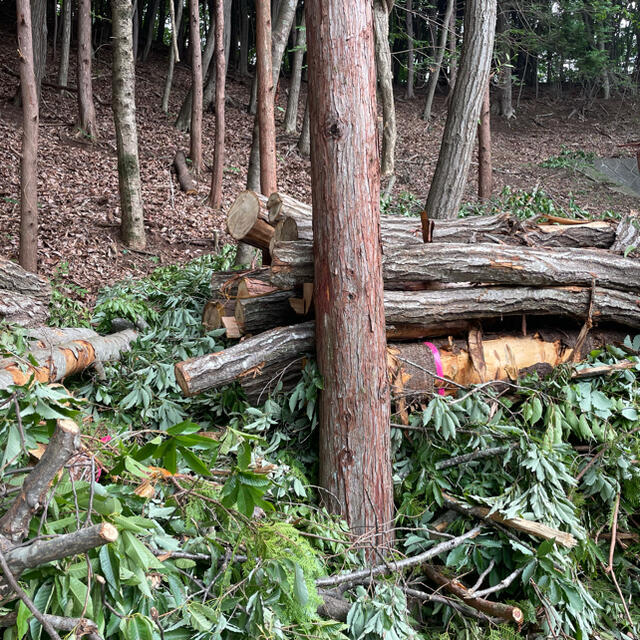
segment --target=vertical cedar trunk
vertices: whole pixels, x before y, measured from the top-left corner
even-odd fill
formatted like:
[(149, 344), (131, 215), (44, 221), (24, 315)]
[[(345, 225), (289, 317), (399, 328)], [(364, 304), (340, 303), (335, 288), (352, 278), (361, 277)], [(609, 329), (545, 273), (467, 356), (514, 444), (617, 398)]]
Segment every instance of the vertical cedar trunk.
[(91, 69), (92, 48), (91, 39), (91, 0), (78, 0), (78, 48), (77, 52), (78, 60), (78, 68), (77, 72), (78, 86), (79, 126), (82, 134), (92, 139), (96, 138), (98, 134), (96, 124), (95, 109), (93, 99)]
[(305, 104), (305, 108), (301, 132), (297, 145), (298, 151), (302, 156), (307, 157), (310, 155), (310, 123), (309, 119), (308, 96)]
[[(168, 12), (166, 0), (161, 0), (158, 11), (157, 27), (155, 41), (157, 45), (162, 46), (164, 42), (164, 33), (166, 22), (167, 12)], [(169, 4), (173, 2), (173, 0), (169, 0)]]
[(240, 0), (240, 49), (239, 66), (238, 71), (241, 77), (246, 77), (249, 75), (248, 68), (249, 33), (249, 20), (247, 0)]
[(500, 7), (498, 12), (496, 28), (496, 48), (498, 51), (498, 66), (499, 70), (498, 83), (498, 114), (508, 119), (515, 117), (512, 99), (512, 74), (509, 35), (508, 13), (509, 9), (507, 3)]
[(430, 120), (434, 97), (438, 82), (444, 56), (445, 49), (447, 45), (448, 29), (456, 0), (447, 0), (445, 12), (442, 22), (439, 46), (436, 53), (436, 58), (434, 68), (430, 75), (428, 84), (426, 101), (422, 119), (426, 121)]
[(58, 28), (58, 13), (57, 0), (52, 3), (51, 9), (53, 14), (53, 33), (52, 52), (52, 56), (51, 60), (54, 64), (56, 57), (57, 50)]
[[(231, 29), (232, 7), (232, 0), (224, 0), (224, 43), (225, 65), (225, 70), (229, 69), (229, 63), (231, 52)], [(233, 44), (236, 46), (237, 42)]]
[(148, 58), (153, 40), (153, 35), (156, 15), (158, 8), (159, 0), (153, 0), (153, 2), (149, 3), (149, 7), (147, 12), (146, 25), (145, 45), (143, 50), (142, 57), (143, 63)]
[(373, 7), (375, 42), (375, 50), (377, 74), (381, 97), (383, 112), (383, 125), (381, 163), (381, 176), (386, 178), (394, 174), (395, 150), (397, 137), (393, 87), (393, 78), (390, 47), (389, 46), (389, 14), (393, 6), (393, 0), (374, 0)]
[(274, 101), (275, 95), (275, 84), (278, 80), (273, 78), (271, 40), (271, 20), (269, 0), (256, 0), (256, 44), (257, 66), (258, 101), (259, 144), (260, 156), (260, 182), (261, 192), (268, 196), (272, 193), (277, 191), (277, 178)]
[(144, 249), (146, 243), (145, 236), (138, 149), (135, 101), (135, 64), (133, 56), (132, 31), (132, 7), (131, 0), (112, 0), (113, 61), (112, 100), (117, 143), (119, 186), (121, 210), (121, 232), (123, 243), (135, 249)]
[(64, 0), (62, 23), (62, 32), (61, 55), (57, 80), (58, 85), (66, 88), (68, 81), (69, 60), (70, 52), (72, 5), (72, 0)]
[(25, 269), (32, 272), (37, 272), (38, 215), (37, 210), (37, 157), (39, 112), (37, 86), (34, 65), (33, 39), (30, 0), (16, 0), (17, 22), (17, 34), (20, 70), (20, 81), (23, 116), (23, 127), (21, 165), (21, 211), (19, 257), (19, 263)]
[(224, 34), (224, 13), (223, 0), (216, 0), (216, 21), (215, 26), (216, 34), (215, 38), (216, 84), (215, 107), (215, 122), (216, 128), (215, 133), (214, 158), (210, 196), (210, 206), (217, 211), (222, 208), (222, 188), (224, 156), (225, 122), (224, 108), (225, 104), (225, 81), (226, 77), (224, 44), (223, 40)]
[(297, 30), (297, 34), (291, 74), (291, 80), (287, 105), (284, 121), (285, 132), (289, 134), (295, 134), (297, 126), (297, 119), (299, 98), (301, 82), (303, 61), (306, 48), (306, 34), (304, 8), (301, 17), (301, 22)]
[(414, 99), (414, 40), (413, 17), (413, 7), (412, 0), (406, 0), (406, 20), (407, 42), (407, 80), (406, 99)]
[(490, 81), (488, 81), (484, 95), (478, 127), (478, 161), (479, 165), (478, 174), (478, 193), (480, 201), (485, 201), (491, 198), (493, 181), (492, 168), (491, 140), (490, 117)]
[(456, 2), (454, 1), (454, 9), (452, 13), (449, 29), (449, 51), (450, 61), (449, 84), (449, 92), (449, 97), (452, 93), (456, 83), (457, 73), (457, 42), (456, 27), (457, 13)]
[(453, 218), (457, 216), (463, 194), (474, 145), (478, 119), (489, 76), (495, 31), (496, 13), (496, 0), (470, 0), (466, 2), (463, 45), (460, 67), (449, 110), (442, 141), (438, 160), (426, 203), (425, 208), (429, 218), (442, 219)]
[(344, 516), (354, 534), (370, 545), (369, 559), (374, 558), (374, 548), (392, 542), (393, 499), (389, 428), (389, 390), (386, 369), (379, 205), (380, 183), (377, 152), (375, 52), (371, 4), (357, 0), (306, 0), (306, 13), (309, 56), (309, 103), (312, 141), (312, 184), (315, 279), (314, 294), (318, 362), (324, 385), (320, 400), (320, 483), (325, 490), (323, 497), (329, 509)]
[(202, 167), (202, 118), (203, 88), (202, 69), (199, 14), (198, 0), (189, 0), (190, 14), (190, 35), (192, 78), (192, 102), (190, 136), (190, 156), (196, 178), (199, 178)]
[[(609, 100), (611, 96), (610, 87), (610, 81), (609, 77), (608, 68), (609, 60), (603, 65), (602, 74), (602, 79), (603, 99)], [(602, 34), (599, 38), (598, 46), (599, 50), (602, 54), (603, 58), (607, 57), (606, 47), (605, 46), (604, 35)]]
[(39, 103), (41, 92), (41, 85), (46, 69), (47, 45), (47, 21), (46, 0), (31, 0), (32, 49), (33, 55), (33, 61), (38, 101)]
[(141, 0), (133, 0), (132, 25), (133, 51), (133, 55), (134, 65), (137, 60), (138, 56), (139, 43), (140, 21), (140, 16), (142, 12), (140, 5)]
[[(183, 0), (178, 0), (174, 26), (172, 28), (172, 43), (169, 60), (167, 75), (162, 101), (162, 109), (164, 113), (168, 113), (169, 102), (176, 59), (178, 34), (179, 34), (182, 21), (183, 7)], [(172, 8), (173, 6), (173, 0), (170, 0)]]

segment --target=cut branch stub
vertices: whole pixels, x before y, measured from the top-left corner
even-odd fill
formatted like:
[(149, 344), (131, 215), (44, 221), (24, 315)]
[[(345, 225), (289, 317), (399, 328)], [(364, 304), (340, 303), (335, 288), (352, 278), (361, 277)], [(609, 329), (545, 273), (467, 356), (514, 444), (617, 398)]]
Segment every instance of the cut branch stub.
[(235, 239), (268, 252), (274, 229), (264, 218), (261, 209), (261, 202), (253, 191), (245, 191), (238, 196), (229, 211), (227, 222), (227, 228), (230, 235)]

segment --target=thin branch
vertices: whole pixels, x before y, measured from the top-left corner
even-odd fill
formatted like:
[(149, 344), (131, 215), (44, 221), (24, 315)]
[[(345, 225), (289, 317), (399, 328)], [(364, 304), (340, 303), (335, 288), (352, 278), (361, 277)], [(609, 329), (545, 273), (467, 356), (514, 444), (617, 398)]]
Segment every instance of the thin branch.
[(483, 590), (477, 591), (470, 590), (470, 594), (475, 597), (484, 597), (506, 588), (512, 584), (514, 580), (522, 574), (524, 567), (516, 570), (510, 574), (497, 584), (492, 587), (489, 587)]
[(495, 447), (484, 450), (478, 450), (470, 453), (457, 456), (437, 462), (435, 467), (437, 471), (462, 464), (474, 460), (501, 455), (518, 446), (517, 444), (512, 444), (507, 446)]

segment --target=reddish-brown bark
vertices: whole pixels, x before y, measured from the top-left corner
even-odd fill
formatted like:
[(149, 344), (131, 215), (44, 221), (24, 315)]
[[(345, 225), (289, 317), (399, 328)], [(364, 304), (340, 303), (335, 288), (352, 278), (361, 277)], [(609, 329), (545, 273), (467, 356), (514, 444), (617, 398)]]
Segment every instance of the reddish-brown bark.
[(190, 31), (192, 78), (192, 103), (190, 137), (190, 155), (195, 175), (199, 177), (202, 167), (202, 115), (203, 93), (202, 64), (199, 19), (199, 9), (198, 0), (190, 0)]
[(262, 193), (268, 196), (273, 192), (277, 191), (276, 164), (276, 150), (274, 104), (274, 81), (272, 75), (271, 26), (270, 0), (256, 0), (256, 40), (258, 99), (259, 144), (260, 154), (260, 185)]
[(37, 209), (37, 155), (39, 114), (37, 89), (34, 66), (30, 0), (16, 0), (18, 51), (20, 59), (20, 78), (23, 115), (23, 130), (21, 164), (21, 213), (19, 259), (20, 265), (25, 269), (35, 273), (37, 269), (38, 214)]
[(215, 120), (216, 128), (215, 132), (214, 159), (209, 204), (214, 209), (220, 209), (222, 205), (222, 185), (224, 161), (225, 119), (224, 109), (225, 99), (225, 80), (226, 76), (224, 42), (224, 11), (223, 0), (216, 0), (216, 21), (215, 25), (216, 31), (215, 46), (216, 80), (215, 105)]
[(78, 94), (79, 116), (79, 125), (83, 134), (91, 138), (97, 137), (96, 118), (93, 97), (91, 71), (92, 46), (91, 41), (91, 0), (79, 0), (78, 9)]
[(481, 109), (478, 130), (478, 161), (479, 165), (478, 180), (478, 194), (480, 200), (488, 200), (491, 196), (493, 183), (491, 141), (490, 118), (490, 85), (488, 81), (485, 92)]
[(345, 516), (353, 533), (378, 546), (390, 542), (393, 507), (389, 431), (389, 389), (386, 372), (385, 336), (379, 216), (380, 181), (376, 133), (376, 76), (371, 4), (354, 0), (311, 0), (306, 5), (310, 81), (309, 100), (311, 135), (312, 198), (317, 214), (313, 218), (315, 274), (314, 294), (318, 363), (325, 382), (320, 402), (320, 480), (328, 508)]

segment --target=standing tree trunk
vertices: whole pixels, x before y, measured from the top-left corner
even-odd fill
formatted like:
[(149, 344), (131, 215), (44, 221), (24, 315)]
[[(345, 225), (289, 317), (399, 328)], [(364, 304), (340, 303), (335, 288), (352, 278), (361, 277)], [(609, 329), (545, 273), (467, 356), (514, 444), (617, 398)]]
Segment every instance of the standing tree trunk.
[(414, 99), (414, 40), (413, 17), (413, 7), (412, 0), (406, 0), (406, 20), (407, 42), (407, 82), (406, 99)]
[(490, 117), (490, 81), (488, 81), (484, 95), (478, 127), (478, 193), (480, 201), (485, 201), (491, 198), (493, 181), (492, 168), (491, 140)]
[(433, 101), (439, 78), (445, 51), (447, 45), (448, 29), (456, 0), (447, 0), (446, 8), (441, 27), (439, 46), (436, 53), (436, 58), (434, 68), (430, 75), (424, 112), (422, 118), (425, 121), (430, 121)]
[(69, 60), (70, 50), (72, 7), (72, 0), (64, 0), (62, 26), (61, 56), (58, 74), (57, 83), (62, 87), (66, 87), (68, 80)]
[(23, 127), (21, 165), (21, 210), (19, 260), (20, 265), (28, 271), (37, 272), (38, 215), (37, 210), (37, 158), (39, 114), (37, 86), (34, 64), (30, 0), (16, 0), (18, 49), (20, 65), (20, 80), (23, 116)]
[(498, 114), (508, 119), (515, 117), (512, 98), (512, 71), (510, 50), (508, 14), (509, 8), (507, 4), (499, 8), (496, 26), (496, 48), (498, 52)]
[(304, 8), (301, 17), (301, 22), (297, 30), (296, 45), (291, 74), (291, 81), (284, 123), (286, 134), (295, 134), (297, 126), (297, 119), (299, 98), (301, 82), (303, 61), (306, 48), (306, 34)]
[(276, 156), (275, 124), (274, 105), (276, 79), (273, 78), (271, 42), (271, 25), (270, 4), (269, 0), (256, 0), (256, 44), (257, 66), (259, 139), (260, 161), (260, 182), (261, 192), (267, 196), (278, 190), (276, 174), (277, 169)]
[(249, 26), (248, 5), (247, 0), (240, 0), (240, 43), (239, 66), (238, 71), (240, 76), (245, 77), (249, 75), (248, 69), (249, 33)]
[(454, 9), (451, 16), (449, 31), (449, 52), (450, 62), (449, 85), (449, 91), (448, 96), (451, 95), (455, 86), (457, 77), (457, 36), (456, 31), (457, 11), (456, 2), (454, 1)]
[(148, 58), (153, 40), (153, 35), (156, 15), (158, 8), (159, 0), (153, 0), (153, 2), (149, 4), (149, 8), (147, 13), (145, 45), (143, 50), (142, 57), (143, 63)]
[(389, 425), (389, 387), (386, 374), (385, 335), (379, 216), (380, 182), (377, 153), (375, 52), (371, 4), (358, 0), (306, 0), (310, 87), (309, 101), (312, 143), (312, 197), (315, 211), (322, 214), (313, 216), (315, 277), (314, 294), (318, 364), (324, 381), (320, 401), (320, 483), (324, 488), (323, 497), (329, 509), (345, 517), (353, 533), (375, 548), (392, 541), (393, 491), (391, 471)]
[(95, 110), (93, 99), (91, 69), (92, 46), (91, 39), (91, 0), (79, 0), (78, 5), (78, 69), (77, 73), (78, 85), (79, 125), (82, 134), (92, 139), (97, 137), (97, 132)]
[(31, 0), (32, 47), (34, 71), (35, 75), (38, 100), (40, 100), (42, 80), (45, 74), (46, 67), (47, 47), (47, 14), (46, 10), (47, 4), (46, 0)]
[(300, 154), (305, 157), (309, 157), (310, 153), (310, 126), (309, 117), (308, 98), (307, 96), (301, 132), (297, 146)]
[(393, 78), (389, 40), (389, 14), (393, 6), (393, 0), (374, 0), (373, 7), (377, 77), (379, 82), (383, 112), (383, 125), (381, 163), (381, 176), (386, 178), (394, 174), (395, 152), (397, 137), (393, 88)]
[(182, 22), (183, 6), (183, 0), (178, 0), (177, 5), (177, 13), (173, 8), (173, 0), (169, 0), (172, 8), (172, 13), (176, 13), (172, 26), (172, 44), (171, 48), (167, 76), (162, 101), (162, 109), (164, 113), (168, 113), (169, 101), (171, 90), (174, 71), (176, 61), (179, 61), (177, 43), (180, 27)]
[(438, 160), (425, 207), (428, 217), (439, 219), (453, 218), (457, 216), (464, 190), (474, 144), (478, 119), (489, 76), (495, 31), (496, 11), (496, 0), (470, 0), (466, 3), (463, 46), (460, 68), (449, 109)]
[[(603, 66), (602, 73), (602, 77), (603, 99), (609, 100), (611, 96), (609, 75), (608, 68), (608, 60)], [(604, 39), (604, 34), (599, 36), (598, 48), (602, 55), (603, 60), (608, 57)]]
[(215, 37), (216, 85), (215, 108), (215, 123), (216, 127), (215, 136), (214, 159), (209, 205), (215, 210), (221, 209), (222, 203), (222, 188), (224, 157), (225, 129), (225, 78), (226, 80), (224, 41), (224, 13), (223, 0), (216, 0), (216, 18), (215, 27), (216, 33)]
[(138, 56), (139, 42), (140, 22), (140, 18), (142, 11), (140, 4), (141, 0), (133, 0), (133, 10), (132, 21), (133, 25), (132, 27), (133, 35), (132, 33), (133, 41), (133, 53), (134, 65), (137, 60)]
[(190, 136), (190, 156), (196, 178), (199, 178), (202, 167), (202, 119), (203, 87), (199, 14), (198, 0), (189, 0), (190, 12), (190, 32), (192, 79), (192, 102)]
[(139, 163), (135, 101), (135, 64), (133, 56), (132, 29), (132, 7), (131, 0), (112, 0), (113, 67), (112, 98), (117, 143), (119, 186), (121, 210), (121, 233), (123, 242), (128, 246), (135, 249), (142, 249), (146, 246)]

